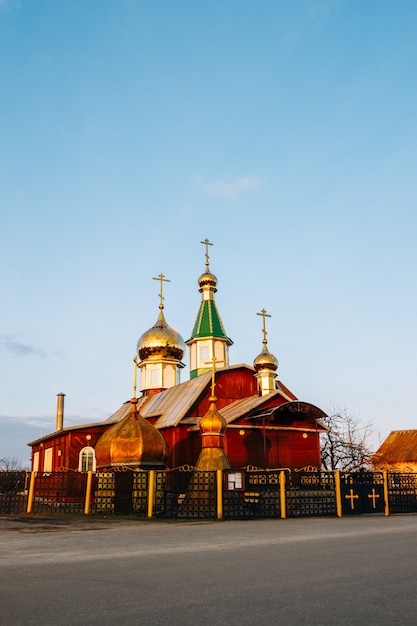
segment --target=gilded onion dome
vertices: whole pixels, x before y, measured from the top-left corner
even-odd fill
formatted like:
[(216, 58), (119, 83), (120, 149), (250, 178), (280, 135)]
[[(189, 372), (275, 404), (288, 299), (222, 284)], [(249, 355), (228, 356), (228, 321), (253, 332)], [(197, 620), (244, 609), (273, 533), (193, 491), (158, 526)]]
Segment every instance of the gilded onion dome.
[(200, 288), (200, 292), (202, 292), (205, 287), (210, 287), (211, 291), (215, 292), (217, 291), (216, 286), (217, 288), (217, 277), (212, 273), (206, 270), (206, 272), (201, 275), (198, 280), (198, 283)]
[(262, 352), (254, 359), (253, 366), (257, 372), (262, 369), (269, 369), (275, 371), (277, 370), (279, 365), (278, 361), (274, 355), (270, 353), (265, 344)]
[(216, 397), (212, 394), (209, 399), (210, 403), (208, 411), (202, 418), (200, 422), (200, 428), (202, 440), (202, 449), (196, 464), (196, 468), (200, 470), (211, 470), (209, 471), (230, 469), (230, 464), (224, 450), (224, 435), (227, 425), (225, 420), (216, 408)]
[(171, 358), (181, 361), (185, 352), (186, 348), (184, 341), (180, 334), (166, 323), (161, 306), (160, 311), (156, 323), (139, 338), (137, 345), (137, 351), (138, 355), (141, 360), (150, 359)]
[(262, 351), (254, 360), (253, 365), (256, 372), (267, 369), (274, 371), (278, 370), (278, 361), (275, 356), (268, 351), (267, 344), (266, 317), (271, 317), (264, 308), (262, 311), (256, 314), (263, 318), (263, 327), (262, 331), (263, 335), (263, 347)]
[(201, 419), (200, 424), (201, 434), (220, 435), (224, 433), (226, 429), (226, 423), (224, 418), (217, 409), (216, 404), (216, 397), (212, 396), (209, 398), (210, 404), (209, 409), (205, 415)]
[(161, 432), (143, 418), (137, 410), (137, 398), (131, 398), (131, 410), (128, 415), (105, 431), (96, 444), (96, 455), (97, 469), (128, 466), (135, 467), (143, 467), (149, 469), (164, 468), (169, 454), (168, 445)]

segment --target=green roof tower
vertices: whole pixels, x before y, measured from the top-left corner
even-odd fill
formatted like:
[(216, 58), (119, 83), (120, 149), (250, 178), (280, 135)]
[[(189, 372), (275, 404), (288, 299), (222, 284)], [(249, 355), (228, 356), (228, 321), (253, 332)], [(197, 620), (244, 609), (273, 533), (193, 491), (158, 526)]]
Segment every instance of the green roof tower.
[(217, 277), (210, 272), (208, 246), (213, 244), (207, 239), (202, 242), (206, 247), (206, 263), (205, 272), (198, 278), (199, 289), (201, 296), (201, 302), (190, 338), (186, 343), (190, 349), (190, 378), (194, 378), (210, 370), (213, 362), (218, 369), (229, 365), (229, 346), (233, 344), (232, 340), (227, 336), (214, 299), (214, 295), (217, 290)]

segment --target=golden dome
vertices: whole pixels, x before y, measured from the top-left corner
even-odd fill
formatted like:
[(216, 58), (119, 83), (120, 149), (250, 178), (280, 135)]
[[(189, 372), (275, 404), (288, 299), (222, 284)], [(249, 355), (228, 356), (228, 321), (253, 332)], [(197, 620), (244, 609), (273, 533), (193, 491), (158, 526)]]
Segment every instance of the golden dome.
[(137, 398), (132, 398), (132, 410), (126, 417), (112, 426), (101, 436), (96, 445), (96, 455), (97, 469), (104, 468), (128, 466), (133, 467), (144, 467), (149, 469), (165, 467), (169, 452), (167, 443), (160, 431), (142, 417), (136, 410)]
[(230, 469), (230, 464), (224, 450), (224, 435), (227, 425), (225, 420), (216, 408), (216, 399), (213, 395), (209, 398), (210, 402), (210, 406), (207, 412), (200, 421), (200, 427), (202, 439), (202, 449), (196, 464), (196, 468), (200, 470), (211, 470), (209, 471)]
[(209, 398), (211, 402), (209, 409), (206, 414), (202, 418), (200, 422), (200, 427), (202, 434), (223, 434), (226, 429), (226, 422), (222, 415), (218, 412), (216, 405), (216, 399), (213, 395)]
[(170, 358), (181, 361), (186, 349), (184, 341), (179, 333), (167, 324), (164, 317), (162, 309), (161, 309), (157, 320), (154, 326), (141, 335), (137, 344), (137, 351), (138, 355), (141, 360), (149, 359)]
[(208, 271), (207, 271), (201, 275), (198, 280), (198, 281), (200, 288), (200, 292), (205, 286), (209, 286), (215, 293), (217, 290), (216, 288), (217, 284), (217, 280), (216, 276), (212, 273)]
[(276, 371), (278, 368), (278, 361), (274, 355), (270, 353), (265, 344), (263, 350), (254, 360), (253, 367), (257, 372), (262, 369), (270, 369)]

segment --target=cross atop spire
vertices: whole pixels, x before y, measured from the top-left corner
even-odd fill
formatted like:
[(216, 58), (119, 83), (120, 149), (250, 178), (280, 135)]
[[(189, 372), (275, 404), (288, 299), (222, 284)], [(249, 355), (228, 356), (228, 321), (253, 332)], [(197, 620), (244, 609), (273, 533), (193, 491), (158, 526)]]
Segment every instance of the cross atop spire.
[(263, 331), (262, 329), (263, 335), (263, 342), (265, 348), (267, 344), (267, 338), (266, 321), (266, 317), (272, 318), (271, 317), (271, 315), (267, 314), (266, 310), (263, 308), (260, 313), (258, 313), (256, 314), (263, 317)]
[(160, 298), (160, 302), (159, 307), (162, 310), (164, 308), (163, 301), (164, 300), (163, 293), (163, 282), (171, 282), (168, 278), (167, 280), (163, 274), (164, 273), (160, 273), (158, 277), (153, 277), (153, 280), (157, 280), (160, 281), (160, 293), (158, 294)]
[(134, 367), (133, 386), (133, 398), (136, 398), (137, 396), (137, 377), (138, 359), (136, 355), (133, 357)]
[(215, 378), (215, 367), (216, 363), (219, 363), (223, 361), (216, 359), (214, 355), (211, 359), (205, 362), (207, 364), (211, 364), (211, 371), (212, 369), (211, 376), (212, 381), (211, 384), (211, 398), (215, 398), (215, 383), (216, 385)]
[(213, 243), (209, 242), (208, 238), (204, 239), (206, 240), (199, 242), (202, 244), (206, 246), (206, 250), (205, 254), (206, 260), (205, 264), (206, 266), (206, 273), (209, 273), (209, 262), (208, 245), (213, 246)]

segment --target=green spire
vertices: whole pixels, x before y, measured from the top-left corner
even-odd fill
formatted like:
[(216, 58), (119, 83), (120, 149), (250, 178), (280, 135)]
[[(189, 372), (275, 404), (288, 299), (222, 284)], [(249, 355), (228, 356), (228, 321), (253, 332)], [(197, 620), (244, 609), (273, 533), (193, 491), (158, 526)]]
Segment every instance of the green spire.
[(229, 345), (232, 343), (227, 336), (221, 319), (214, 300), (206, 300), (201, 302), (194, 326), (191, 335), (191, 339), (194, 339), (204, 337), (216, 337), (229, 339)]

